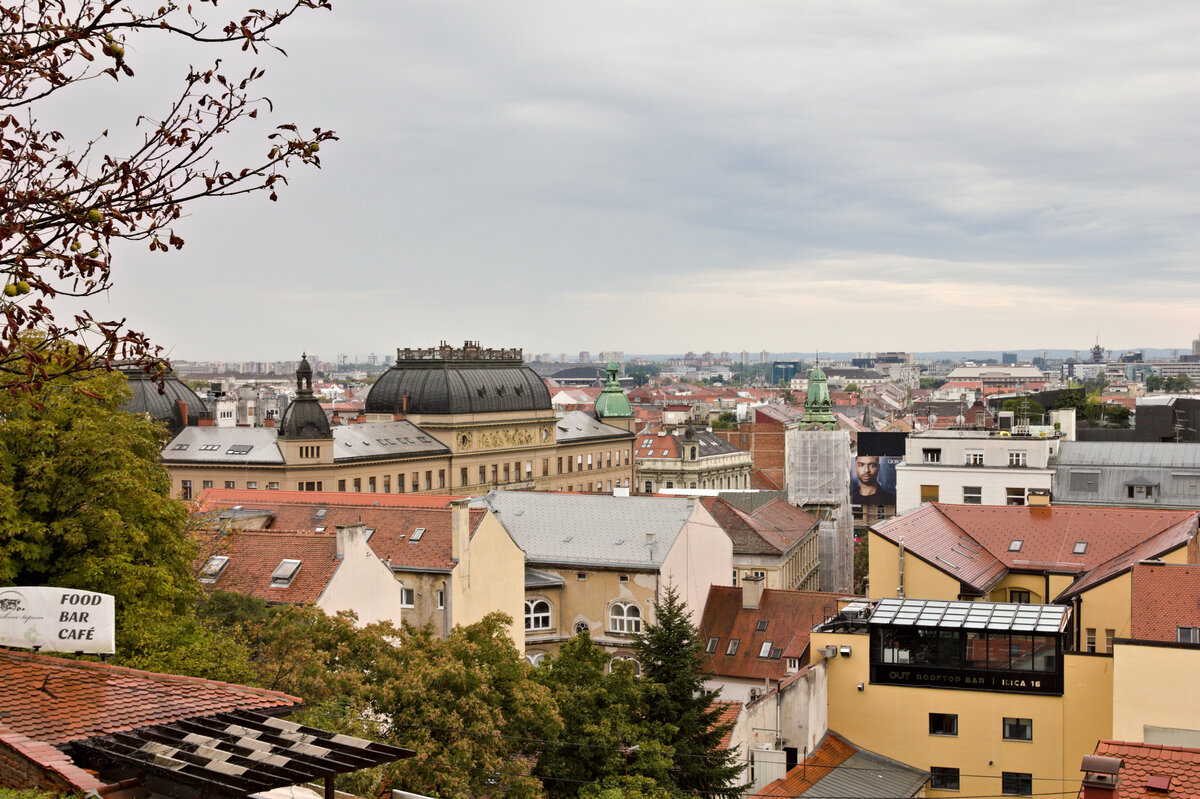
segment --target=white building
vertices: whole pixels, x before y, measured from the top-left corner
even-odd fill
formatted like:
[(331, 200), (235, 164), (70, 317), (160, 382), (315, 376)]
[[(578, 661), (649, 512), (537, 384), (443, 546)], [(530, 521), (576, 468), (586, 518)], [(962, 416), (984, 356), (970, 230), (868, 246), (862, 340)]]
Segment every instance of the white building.
[(1051, 411), (1051, 426), (1016, 426), (1013, 431), (952, 429), (927, 431), (911, 434), (907, 439), (905, 460), (896, 466), (896, 513), (904, 513), (926, 502), (997, 505), (1024, 505), (1030, 490), (1052, 491), (1055, 471), (1050, 462), (1062, 441), (1073, 441), (1075, 437), (1074, 408)]

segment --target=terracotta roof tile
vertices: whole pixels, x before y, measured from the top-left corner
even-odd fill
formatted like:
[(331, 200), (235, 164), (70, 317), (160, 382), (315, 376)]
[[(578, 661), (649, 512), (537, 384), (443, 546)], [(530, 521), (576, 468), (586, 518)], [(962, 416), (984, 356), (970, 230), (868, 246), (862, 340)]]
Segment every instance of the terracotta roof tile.
[(739, 719), (743, 704), (737, 701), (713, 701), (712, 706), (721, 712), (713, 726), (718, 727), (725, 725), (729, 725), (721, 741), (720, 748), (725, 749), (729, 748), (734, 730), (734, 726)]
[(830, 732), (804, 762), (788, 771), (786, 776), (767, 785), (758, 792), (756, 796), (796, 797), (809, 790), (821, 779), (829, 774), (858, 751), (854, 746), (850, 744), (835, 733)]
[[(1119, 758), (1123, 761), (1118, 788), (1113, 799), (1191, 799), (1200, 795), (1200, 749), (1150, 744), (1104, 740), (1097, 743), (1094, 755)], [(1170, 777), (1169, 791), (1151, 790), (1146, 786), (1151, 777)], [(1079, 795), (1082, 799), (1084, 793), (1081, 787)]]
[(751, 513), (741, 510), (720, 497), (703, 497), (701, 502), (734, 543), (734, 554), (755, 554), (778, 555), (788, 551), (820, 523), (817, 518), (781, 499), (775, 499), (757, 508)]
[(1151, 564), (1136, 563), (1132, 570), (1132, 598), (1133, 602), (1131, 636), (1136, 639), (1177, 642), (1177, 627), (1200, 627), (1200, 565), (1188, 564)]
[(4, 727), (33, 740), (56, 746), (97, 734), (120, 731), (192, 717), (240, 709), (257, 710), (293, 707), (302, 700), (283, 693), (196, 678), (152, 673), (87, 661), (75, 661), (0, 649), (0, 709), (4, 714)]
[[(271, 602), (298, 604), (314, 603), (321, 597), (341, 562), (336, 557), (336, 533), (292, 532), (245, 530), (235, 530), (225, 532), (205, 531), (200, 534), (202, 556), (196, 563), (197, 573), (213, 555), (228, 557), (229, 561), (214, 583), (204, 583), (205, 589), (228, 591), (255, 597)], [(300, 568), (287, 586), (272, 586), (272, 575), (285, 559), (300, 560)]]
[[(715, 652), (706, 656), (705, 664), (708, 671), (717, 676), (755, 680), (769, 679), (778, 680), (786, 676), (786, 658), (808, 659), (803, 657), (813, 625), (836, 613), (837, 600), (844, 595), (834, 593), (764, 589), (758, 609), (742, 609), (742, 588), (723, 586), (711, 586), (700, 626), (701, 636), (707, 645), (711, 638), (717, 638)], [(771, 643), (771, 649), (780, 649), (780, 658), (758, 657), (766, 641)], [(740, 641), (734, 655), (726, 654), (732, 638)], [(766, 630), (758, 629), (765, 620)]]

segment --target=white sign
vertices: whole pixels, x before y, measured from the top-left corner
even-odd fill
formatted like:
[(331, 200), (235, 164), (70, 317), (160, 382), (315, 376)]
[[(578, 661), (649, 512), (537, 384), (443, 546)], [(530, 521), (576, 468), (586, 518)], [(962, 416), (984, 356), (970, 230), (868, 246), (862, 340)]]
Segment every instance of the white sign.
[(112, 595), (88, 591), (51, 587), (1, 587), (0, 592), (0, 645), (15, 648), (36, 649), (49, 652), (115, 653), (115, 601)]

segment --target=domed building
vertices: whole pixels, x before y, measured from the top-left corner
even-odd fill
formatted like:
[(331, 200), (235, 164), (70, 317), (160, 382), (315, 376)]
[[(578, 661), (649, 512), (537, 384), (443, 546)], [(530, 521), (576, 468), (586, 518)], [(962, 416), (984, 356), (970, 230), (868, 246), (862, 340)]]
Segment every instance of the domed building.
[(166, 423), (171, 434), (176, 436), (185, 426), (198, 424), (201, 415), (207, 413), (207, 408), (203, 400), (173, 373), (167, 374), (160, 384), (156, 375), (147, 373), (135, 365), (121, 365), (118, 370), (126, 377), (132, 395), (119, 409), (130, 413), (145, 414), (155, 420)]
[(399, 349), (395, 365), (377, 379), (368, 394), (363, 416), (347, 424), (332, 424), (312, 392), (312, 370), (305, 356), (297, 368), (295, 400), (290, 403), (279, 427), (192, 427), (183, 429), (162, 453), (178, 494), (190, 498), (211, 487), (390, 493), (480, 494), (496, 488), (605, 493), (633, 488), (633, 413), (619, 387), (606, 391), (603, 416), (577, 411), (556, 414), (544, 382), (523, 361), (521, 349), (486, 349), (469, 340), (460, 348), (445, 345), (426, 349)]

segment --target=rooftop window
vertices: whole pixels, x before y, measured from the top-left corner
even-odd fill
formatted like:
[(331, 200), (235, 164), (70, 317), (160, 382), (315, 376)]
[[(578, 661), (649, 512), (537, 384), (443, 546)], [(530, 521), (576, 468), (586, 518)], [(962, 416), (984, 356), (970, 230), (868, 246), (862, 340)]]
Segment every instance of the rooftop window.
[(1079, 541), (1074, 543), (1073, 550), (1073, 554), (1085, 554), (1087, 550), (1088, 543), (1085, 541)]
[(302, 565), (302, 561), (297, 559), (284, 559), (272, 574), (271, 579), (271, 587), (289, 587)]
[(759, 619), (756, 626), (756, 631), (761, 632), (766, 631), (768, 626), (768, 620), (764, 619)]
[(199, 451), (215, 451), (220, 449), (220, 444), (204, 444), (199, 447)]
[(419, 541), (425, 533), (425, 528), (418, 527), (414, 531), (410, 537), (410, 543)]
[(215, 583), (227, 566), (229, 561), (229, 556), (215, 555), (209, 558), (200, 572), (199, 581), (203, 583)]
[(1008, 551), (1013, 552), (1017, 552), (1021, 551), (1023, 544), (1023, 539), (1014, 539), (1009, 543)]
[(226, 454), (241, 455), (248, 454), (252, 449), (254, 445), (240, 444), (233, 444), (226, 450)]

